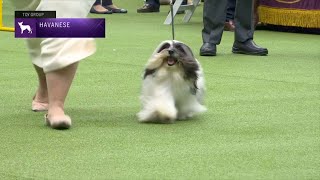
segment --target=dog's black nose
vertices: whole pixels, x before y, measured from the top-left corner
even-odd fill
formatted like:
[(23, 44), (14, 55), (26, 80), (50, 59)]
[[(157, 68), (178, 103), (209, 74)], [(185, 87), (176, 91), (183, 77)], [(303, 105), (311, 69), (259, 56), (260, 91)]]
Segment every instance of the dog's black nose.
[(169, 55), (173, 55), (174, 51), (171, 49), (168, 50)]

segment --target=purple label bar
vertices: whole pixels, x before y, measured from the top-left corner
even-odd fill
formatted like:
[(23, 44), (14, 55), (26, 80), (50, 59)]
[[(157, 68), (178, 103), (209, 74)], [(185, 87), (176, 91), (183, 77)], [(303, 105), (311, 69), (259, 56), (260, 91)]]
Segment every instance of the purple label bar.
[(15, 37), (18, 38), (105, 38), (105, 18), (15, 18)]

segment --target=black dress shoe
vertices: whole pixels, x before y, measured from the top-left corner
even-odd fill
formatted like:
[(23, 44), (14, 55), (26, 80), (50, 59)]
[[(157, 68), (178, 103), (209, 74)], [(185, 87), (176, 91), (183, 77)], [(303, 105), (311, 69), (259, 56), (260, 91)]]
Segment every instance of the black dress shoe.
[(210, 43), (204, 43), (200, 49), (200, 56), (216, 56), (216, 44)]
[(248, 40), (244, 42), (241, 42), (235, 41), (232, 48), (232, 52), (238, 54), (256, 55), (260, 55), (263, 56), (268, 54), (268, 50), (269, 49), (260, 47), (253, 42), (253, 40)]
[(93, 6), (90, 10), (90, 13), (99, 14), (112, 14), (112, 11), (106, 10), (108, 11), (97, 11), (96, 8), (95, 10)]
[(150, 4), (145, 4), (144, 6), (138, 9), (137, 8), (137, 13), (147, 13), (157, 12), (161, 11), (159, 10), (160, 8)]

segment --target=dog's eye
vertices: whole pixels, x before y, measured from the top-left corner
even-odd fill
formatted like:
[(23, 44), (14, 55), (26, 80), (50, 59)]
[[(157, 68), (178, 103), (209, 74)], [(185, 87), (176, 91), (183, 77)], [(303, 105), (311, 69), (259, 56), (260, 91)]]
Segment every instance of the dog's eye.
[(170, 45), (169, 43), (165, 43), (158, 51), (159, 54), (162, 50), (167, 49), (171, 46)]
[(177, 44), (176, 47), (180, 52), (185, 53), (185, 51), (181, 44)]
[(175, 47), (177, 50), (183, 54), (194, 57), (191, 49), (187, 45), (179, 43), (180, 44), (176, 44)]

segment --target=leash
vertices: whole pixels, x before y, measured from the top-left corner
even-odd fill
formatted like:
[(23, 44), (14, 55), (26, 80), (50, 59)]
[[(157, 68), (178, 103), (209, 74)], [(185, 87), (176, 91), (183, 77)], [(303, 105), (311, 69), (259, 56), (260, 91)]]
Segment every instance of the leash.
[(171, 21), (172, 33), (172, 40), (174, 41), (175, 40), (175, 36), (174, 23), (173, 7), (173, 5), (172, 0), (171, 0), (170, 7), (171, 15), (172, 23)]

